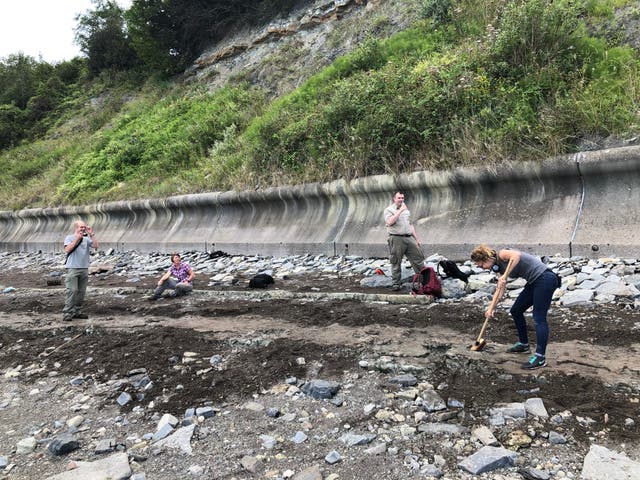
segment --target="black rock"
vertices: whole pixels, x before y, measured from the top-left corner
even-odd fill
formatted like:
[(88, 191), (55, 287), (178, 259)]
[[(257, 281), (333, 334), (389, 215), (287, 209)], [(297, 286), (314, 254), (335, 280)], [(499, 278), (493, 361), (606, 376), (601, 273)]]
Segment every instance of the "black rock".
[(75, 436), (68, 434), (62, 434), (51, 441), (47, 449), (55, 456), (59, 456), (64, 455), (78, 449), (79, 447), (79, 443)]

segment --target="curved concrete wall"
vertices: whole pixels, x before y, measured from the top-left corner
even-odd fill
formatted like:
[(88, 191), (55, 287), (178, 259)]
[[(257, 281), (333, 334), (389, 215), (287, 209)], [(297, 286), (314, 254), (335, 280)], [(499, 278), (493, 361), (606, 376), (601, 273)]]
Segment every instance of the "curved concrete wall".
[(382, 257), (387, 255), (386, 235), (382, 213), (396, 190), (403, 190), (427, 255), (437, 252), (454, 259), (465, 259), (475, 244), (483, 242), (496, 246), (511, 246), (539, 254), (577, 254), (596, 257), (611, 255), (639, 257), (640, 243), (640, 147), (629, 147), (575, 155), (533, 164), (502, 166), (498, 168), (463, 169), (447, 172), (418, 172), (396, 176), (374, 176), (348, 182), (340, 180), (326, 184), (312, 184), (288, 188), (276, 188), (253, 192), (228, 192), (178, 196), (165, 199), (107, 203), (83, 207), (69, 207), (0, 212), (0, 250), (11, 251), (61, 250), (64, 236), (72, 231), (72, 222), (80, 217), (95, 228), (102, 249), (150, 251), (193, 250), (221, 250), (234, 254), (286, 255), (311, 253), (360, 255)]

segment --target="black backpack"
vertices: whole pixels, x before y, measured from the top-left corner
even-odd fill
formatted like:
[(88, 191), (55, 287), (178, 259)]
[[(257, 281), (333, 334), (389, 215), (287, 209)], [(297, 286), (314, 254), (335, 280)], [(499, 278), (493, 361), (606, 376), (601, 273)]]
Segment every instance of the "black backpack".
[(442, 276), (440, 272), (441, 267), (446, 277), (456, 278), (461, 280), (467, 283), (470, 275), (461, 271), (455, 262), (450, 260), (444, 259), (446, 260), (441, 260), (438, 264), (438, 273)]
[(270, 285), (275, 283), (272, 276), (264, 273), (261, 273), (256, 275), (250, 280), (249, 284), (249, 288), (266, 288)]

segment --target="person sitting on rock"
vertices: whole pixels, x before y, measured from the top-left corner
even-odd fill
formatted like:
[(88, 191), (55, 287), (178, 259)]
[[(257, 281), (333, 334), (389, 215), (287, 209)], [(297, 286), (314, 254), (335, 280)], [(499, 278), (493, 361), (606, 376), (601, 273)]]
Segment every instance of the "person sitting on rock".
[[(558, 277), (538, 258), (529, 254), (515, 250), (505, 249), (496, 251), (482, 243), (471, 252), (471, 259), (478, 267), (499, 273), (498, 285), (494, 294), (495, 305), (505, 293), (507, 279), (503, 274), (511, 260), (512, 265), (508, 276), (524, 278), (527, 282), (521, 293), (517, 297), (510, 311), (518, 333), (518, 342), (506, 350), (509, 353), (530, 353), (530, 349), (524, 313), (529, 307), (533, 306), (533, 316), (536, 332), (536, 352), (521, 368), (529, 370), (546, 366), (546, 348), (549, 334), (547, 315), (556, 288), (560, 287)], [(489, 308), (485, 313), (485, 317), (489, 318), (494, 316), (494, 308)]]
[(173, 289), (174, 291), (170, 296), (175, 297), (185, 295), (191, 292), (193, 288), (192, 285), (194, 274), (193, 270), (188, 263), (182, 262), (179, 254), (174, 252), (170, 256), (172, 263), (171, 267), (159, 280), (151, 300), (158, 300), (166, 289)]

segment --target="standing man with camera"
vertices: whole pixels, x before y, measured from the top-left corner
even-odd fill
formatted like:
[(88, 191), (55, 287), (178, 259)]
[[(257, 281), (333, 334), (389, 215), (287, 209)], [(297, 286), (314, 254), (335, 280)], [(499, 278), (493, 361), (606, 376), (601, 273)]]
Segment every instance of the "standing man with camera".
[(396, 192), (393, 197), (393, 203), (384, 210), (385, 222), (388, 234), (388, 243), (390, 254), (390, 260), (392, 268), (392, 289), (396, 291), (402, 289), (401, 278), (401, 266), (403, 257), (406, 256), (415, 272), (419, 273), (424, 265), (425, 258), (421, 249), (421, 244), (417, 236), (415, 229), (410, 220), (410, 213), (404, 201), (404, 194), (401, 192)]
[(65, 278), (65, 291), (66, 297), (63, 312), (63, 321), (70, 321), (74, 319), (86, 319), (89, 317), (81, 311), (84, 299), (88, 281), (88, 271), (90, 260), (90, 248), (98, 248), (98, 242), (93, 231), (92, 227), (88, 226), (81, 220), (74, 221), (74, 233), (65, 237), (64, 244), (64, 248), (67, 255), (65, 266), (67, 270)]

